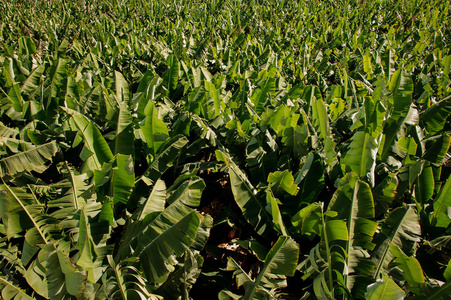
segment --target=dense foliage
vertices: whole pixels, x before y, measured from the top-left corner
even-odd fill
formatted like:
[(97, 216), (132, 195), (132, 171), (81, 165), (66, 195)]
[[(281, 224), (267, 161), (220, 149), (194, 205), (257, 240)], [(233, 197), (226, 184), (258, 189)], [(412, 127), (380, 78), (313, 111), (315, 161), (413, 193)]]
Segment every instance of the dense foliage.
[(449, 299), (451, 292), (451, 184), (450, 175), (451, 107), (451, 7), (448, 0), (406, 0), (284, 1), (252, 0), (166, 1), (142, 0), (0, 1), (0, 277), (1, 299), (190, 299), (404, 299)]

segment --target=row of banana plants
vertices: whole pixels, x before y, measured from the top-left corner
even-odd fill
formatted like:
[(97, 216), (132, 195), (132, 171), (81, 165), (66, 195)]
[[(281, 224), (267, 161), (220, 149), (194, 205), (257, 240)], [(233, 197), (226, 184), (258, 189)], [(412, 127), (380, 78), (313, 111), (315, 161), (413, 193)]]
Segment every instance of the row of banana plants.
[(19, 3), (0, 3), (0, 31), (0, 267), (1, 298), (12, 299), (203, 299), (210, 294), (221, 299), (447, 299), (451, 293), (451, 193), (450, 166), (451, 56), (450, 5), (444, 1), (319, 1), (212, 0), (208, 1), (23, 1)]

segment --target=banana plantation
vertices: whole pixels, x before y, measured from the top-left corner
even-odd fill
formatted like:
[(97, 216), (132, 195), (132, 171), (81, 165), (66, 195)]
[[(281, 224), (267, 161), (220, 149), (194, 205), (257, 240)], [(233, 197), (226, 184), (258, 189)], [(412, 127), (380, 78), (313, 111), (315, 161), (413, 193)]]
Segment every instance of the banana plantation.
[(203, 0), (30, 0), (14, 1), (0, 0), (0, 299), (222, 299), (368, 299), (373, 300), (424, 299), (451, 299), (451, 3), (446, 0)]

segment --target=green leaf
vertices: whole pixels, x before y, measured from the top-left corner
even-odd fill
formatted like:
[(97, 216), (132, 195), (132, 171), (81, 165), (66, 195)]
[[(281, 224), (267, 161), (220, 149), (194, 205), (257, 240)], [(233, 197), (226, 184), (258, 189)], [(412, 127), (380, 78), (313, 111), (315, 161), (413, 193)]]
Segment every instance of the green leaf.
[(123, 104), (128, 105), (130, 101), (129, 85), (128, 84), (124, 76), (118, 71), (114, 71), (115, 77), (115, 83), (116, 95), (116, 99), (118, 103), (118, 106), (125, 105)]
[(124, 102), (119, 105), (119, 114), (117, 124), (115, 142), (115, 146), (114, 153), (117, 154), (132, 155), (130, 156), (134, 157), (134, 142), (133, 123), (133, 119), (127, 104)]
[(232, 191), (236, 202), (240, 208), (245, 218), (254, 228), (258, 234), (262, 235), (266, 234), (271, 227), (271, 219), (265, 209), (264, 205), (257, 199), (255, 190), (245, 174), (232, 160), (229, 156), (220, 150), (216, 150), (216, 156), (218, 160), (226, 163), (228, 168)]
[[(85, 158), (86, 163), (91, 171), (96, 170), (101, 170), (103, 164), (110, 162), (114, 158), (113, 154), (106, 141), (97, 127), (84, 116), (72, 110), (66, 109), (67, 112), (73, 116), (70, 120), (72, 129), (80, 134), (83, 138), (84, 144), (84, 148), (89, 153)], [(92, 161), (92, 165), (88, 164)]]
[(309, 236), (313, 234), (321, 235), (322, 217), (322, 209), (319, 203), (313, 203), (302, 209), (294, 215), (291, 221), (294, 227), (300, 229), (301, 234)]
[(275, 78), (267, 77), (267, 78), (261, 81), (259, 85), (261, 89), (256, 89), (251, 96), (251, 100), (254, 106), (253, 109), (254, 107), (255, 112), (260, 113), (264, 110), (265, 105), (275, 91)]
[(205, 89), (210, 93), (210, 97), (213, 98), (214, 108), (215, 113), (214, 116), (216, 117), (220, 115), (221, 111), (221, 107), (220, 90), (216, 89), (215, 85), (212, 83), (208, 81), (205, 81)]
[(256, 256), (260, 261), (264, 262), (267, 255), (269, 251), (269, 249), (264, 246), (256, 240), (253, 239), (249, 240), (238, 240), (235, 242), (245, 249), (249, 250), (252, 254)]
[(43, 205), (37, 204), (31, 194), (27, 193), (24, 189), (16, 187), (10, 187), (4, 184), (0, 186), (0, 213), (3, 225), (6, 227), (6, 233), (9, 239), (17, 236), (17, 235), (25, 230), (32, 228), (36, 228), (43, 241), (47, 240), (39, 225), (36, 216), (42, 213)]
[(131, 231), (127, 231), (122, 241), (117, 255), (115, 260), (119, 261), (131, 254), (140, 258), (141, 263), (148, 279), (154, 282), (159, 283), (163, 282), (168, 274), (174, 270), (173, 266), (177, 264), (176, 257), (180, 256), (194, 243), (202, 218), (200, 214), (178, 201), (168, 207), (164, 211), (148, 224), (144, 223), (138, 223), (130, 227)]
[(160, 152), (158, 155), (152, 162), (144, 173), (142, 177), (143, 181), (148, 185), (153, 185), (169, 167), (171, 167), (174, 162), (178, 156), (182, 148), (188, 143), (188, 139), (182, 135), (178, 135), (168, 140), (163, 146), (162, 144)]
[(137, 211), (139, 211), (138, 215), (137, 220), (143, 220), (145, 216), (146, 216), (155, 212), (161, 212), (164, 210), (166, 201), (166, 186), (163, 180), (158, 179), (153, 188), (152, 191), (146, 201), (142, 205), (142, 207)]
[(167, 141), (169, 137), (169, 133), (166, 125), (163, 121), (158, 118), (158, 112), (153, 101), (149, 101), (145, 109), (145, 118), (140, 126), (146, 141), (147, 145), (151, 150), (152, 155), (155, 157), (158, 152), (159, 148)]
[(127, 203), (133, 189), (135, 180), (134, 167), (133, 159), (131, 155), (118, 154), (116, 158), (116, 162), (117, 166), (112, 169), (112, 174), (111, 178), (112, 186), (112, 192), (114, 204), (121, 202), (122, 203)]
[(6, 85), (7, 87), (11, 87), (14, 83), (15, 85), (15, 77), (13, 65), (13, 60), (10, 56), (9, 58), (5, 59), (3, 63), (3, 74), (6, 80)]
[(272, 248), (270, 250), (265, 258), (264, 265), (257, 278), (256, 283), (258, 283), (264, 277), (271, 277), (271, 274), (283, 275), (288, 276), (293, 276), (295, 272), (298, 260), (299, 250), (299, 245), (290, 237), (279, 237), (279, 238)]
[(67, 77), (66, 64), (67, 66), (67, 60), (62, 58), (58, 58), (57, 61), (52, 61), (53, 65), (51, 66), (49, 71), (50, 75), (51, 84), (49, 88), (50, 88), (50, 94), (44, 106), (45, 111), (47, 117), (55, 115), (55, 111), (58, 107), (59, 103), (58, 95), (60, 91), (60, 88), (64, 85), (64, 81)]
[(53, 245), (47, 245), (44, 250), (48, 251), (46, 270), (46, 275), (48, 283), (49, 295), (49, 299), (59, 299), (66, 296), (66, 293), (73, 296), (79, 297), (81, 296), (86, 285), (87, 275), (85, 271), (80, 271), (69, 257), (59, 250), (56, 250)]
[(348, 229), (346, 222), (342, 220), (330, 220), (325, 223), (325, 227), (326, 231), (322, 234), (323, 240), (325, 236), (326, 233), (328, 242), (337, 241), (337, 240), (344, 241), (349, 241), (351, 237), (349, 236)]
[(35, 255), (39, 252), (40, 248), (40, 246), (46, 243), (46, 242), (40, 235), (38, 229), (34, 228), (31, 228), (26, 231), (25, 236), (25, 240), (23, 246), (21, 261), (24, 266), (26, 266), (35, 259)]
[[(302, 201), (307, 203), (315, 201), (325, 186), (323, 160), (318, 153), (309, 153), (306, 160), (302, 165), (301, 169), (296, 175), (295, 181), (293, 182), (299, 186), (299, 191), (298, 196)], [(299, 209), (299, 205), (295, 209)]]
[(298, 191), (297, 186), (294, 182), (294, 178), (292, 174), (287, 170), (283, 171), (277, 171), (269, 174), (267, 180), (276, 195), (280, 194), (280, 189), (284, 190), (291, 195), (295, 196), (296, 195)]
[(371, 274), (373, 267), (373, 263), (367, 259), (369, 256), (366, 249), (371, 249), (374, 245), (370, 243), (377, 228), (377, 223), (371, 220), (375, 215), (373, 198), (370, 186), (365, 181), (357, 180), (352, 191), (350, 182), (336, 191), (327, 209), (338, 212), (338, 219), (345, 220), (348, 234), (348, 241), (345, 247), (346, 256), (344, 259), (344, 263), (347, 268), (348, 274), (344, 274), (344, 283), (350, 292), (360, 276), (367, 276)]
[(417, 247), (417, 245), (420, 241), (421, 229), (418, 216), (415, 211), (415, 209), (410, 206), (406, 206), (397, 208), (390, 213), (382, 225), (381, 232), (374, 241), (376, 243), (376, 247), (372, 255), (376, 265), (373, 274), (373, 278), (378, 278), (381, 273), (389, 273), (389, 264), (394, 257), (391, 251), (390, 245), (395, 245), (401, 249), (406, 253), (413, 254)]
[(369, 79), (372, 75), (373, 71), (371, 61), (371, 56), (368, 50), (367, 50), (365, 54), (363, 56), (363, 63), (364, 71), (367, 75), (367, 76)]
[(87, 273), (87, 278), (90, 282), (95, 283), (102, 275), (102, 269), (94, 265), (94, 259), (95, 253), (93, 248), (94, 244), (91, 237), (91, 232), (88, 220), (83, 210), (82, 209), (80, 213), (79, 228), (79, 234), (77, 243), (77, 247), (79, 251), (79, 257), (76, 263), (84, 269)]
[(0, 296), (4, 299), (19, 300), (30, 300), (34, 299), (26, 294), (23, 290), (18, 287), (11, 282), (6, 279), (2, 276), (0, 276), (0, 286), (1, 292)]
[(107, 299), (114, 299), (120, 297), (120, 299), (152, 299), (162, 300), (162, 298), (151, 294), (148, 290), (146, 286), (147, 281), (140, 271), (134, 266), (131, 264), (139, 262), (139, 259), (135, 257), (131, 257), (124, 260), (117, 264), (114, 261), (111, 255), (108, 255), (107, 258), (110, 268), (106, 271), (102, 277), (102, 284), (98, 298)]
[(31, 261), (30, 265), (24, 275), (25, 278), (28, 284), (32, 287), (35, 292), (47, 299), (49, 298), (48, 296), (49, 292), (47, 279), (46, 274), (46, 268), (45, 268), (48, 251), (42, 250), (37, 253), (37, 258)]
[(200, 177), (195, 176), (184, 182), (174, 191), (168, 196), (167, 201), (169, 205), (178, 201), (179, 201), (190, 207), (198, 207), (200, 204), (202, 193), (206, 186), (204, 181)]
[(311, 103), (312, 113), (312, 120), (313, 124), (317, 127), (320, 134), (319, 137), (325, 139), (323, 138), (329, 137), (331, 133), (330, 131), (329, 116), (327, 113), (327, 108), (325, 104), (322, 99), (316, 99)]
[(106, 197), (102, 205), (101, 211), (99, 215), (99, 222), (106, 221), (107, 221), (110, 226), (112, 226), (114, 222), (113, 201), (110, 197)]
[(428, 294), (428, 299), (437, 299), (444, 300), (448, 299), (450, 294), (451, 294), (451, 282), (447, 282), (447, 283), (438, 288), (432, 289), (432, 292), (429, 296)]
[(188, 96), (188, 102), (187, 107), (189, 112), (199, 115), (201, 114), (201, 105), (205, 100), (207, 93), (205, 90), (204, 86), (197, 86)]
[(195, 240), (191, 246), (190, 248), (193, 249), (200, 251), (203, 250), (210, 236), (210, 231), (213, 226), (214, 221), (212, 217), (210, 215), (206, 214), (202, 216), (202, 220), (197, 233), (196, 236)]
[(17, 129), (10, 128), (6, 126), (1, 122), (0, 123), (0, 137), (12, 137), (20, 133), (19, 132)]
[(24, 103), (21, 92), (19, 84), (14, 84), (11, 88), (7, 96), (7, 97), (11, 102), (13, 104), (13, 108), (14, 108), (16, 112), (22, 112), (22, 110)]
[(45, 65), (39, 65), (39, 66), (35, 68), (32, 72), (27, 78), (22, 85), (21, 89), (22, 93), (29, 94), (33, 92), (37, 89), (38, 89), (38, 84), (40, 83), (41, 77), (44, 74), (45, 70)]
[(448, 134), (443, 134), (435, 140), (431, 146), (427, 149), (423, 156), (423, 159), (425, 159), (435, 164), (440, 165), (442, 164), (445, 157), (446, 156), (451, 144), (451, 136)]
[(383, 130), (383, 126), (386, 113), (386, 109), (382, 103), (382, 102), (378, 101), (374, 103), (372, 98), (366, 96), (365, 101), (365, 108), (366, 124), (368, 132), (372, 136), (377, 139)]
[(405, 133), (407, 125), (417, 125), (419, 121), (419, 116), (417, 108), (412, 104), (408, 110), (404, 113), (397, 119), (390, 118), (386, 123), (384, 127), (383, 144), (382, 152), (380, 154), (382, 161), (386, 162), (391, 165), (398, 165), (394, 161), (393, 157), (394, 153), (400, 153), (397, 149), (397, 141), (407, 135)]
[(384, 53), (382, 57), (383, 59), (384, 70), (388, 80), (391, 80), (392, 76), (395, 71), (394, 50), (392, 49), (387, 49)]
[(148, 70), (140, 80), (139, 85), (135, 94), (133, 98), (133, 104), (137, 113), (139, 119), (142, 120), (145, 116), (144, 111), (149, 102), (154, 102), (157, 96), (156, 91), (157, 87), (161, 86), (162, 79), (151, 70)]
[(249, 166), (251, 176), (255, 181), (259, 181), (264, 182), (268, 176), (268, 172), (275, 170), (277, 167), (277, 155), (278, 149), (277, 144), (275, 140), (267, 130), (264, 135), (256, 135), (252, 137), (249, 141), (246, 146), (246, 160)]
[(435, 187), (435, 183), (433, 171), (431, 165), (428, 163), (423, 166), (423, 170), (418, 178), (417, 183), (415, 186), (415, 197), (417, 202), (424, 204), (430, 199), (432, 198), (434, 191)]
[(231, 257), (228, 257), (227, 271), (234, 271), (233, 275), (236, 277), (237, 285), (238, 287), (245, 286), (243, 287), (248, 287), (252, 285), (253, 283), (252, 277), (248, 275), (235, 260)]
[(446, 228), (451, 222), (448, 211), (451, 206), (451, 180), (448, 178), (443, 186), (440, 190), (437, 197), (434, 199), (433, 204), (434, 212), (430, 217), (431, 223), (433, 226)]
[(394, 261), (398, 267), (402, 270), (404, 274), (404, 278), (411, 286), (411, 290), (418, 294), (419, 294), (422, 288), (425, 284), (425, 280), (422, 269), (420, 264), (416, 258), (407, 256), (395, 245), (389, 245), (394, 258)]
[(163, 76), (163, 85), (165, 85), (169, 91), (174, 91), (178, 84), (179, 74), (180, 65), (175, 55), (169, 55), (166, 60), (166, 64), (169, 68), (168, 70), (164, 72)]
[(433, 136), (443, 130), (446, 120), (449, 116), (449, 112), (451, 111), (451, 96), (449, 96), (434, 104), (430, 107), (420, 113), (420, 120), (424, 123), (429, 136)]
[(277, 199), (273, 197), (271, 189), (269, 189), (266, 193), (266, 199), (269, 204), (270, 204), (271, 208), (271, 212), (275, 228), (285, 236), (288, 236), (287, 232), (285, 228), (280, 210), (277, 203)]
[(95, 194), (93, 190), (93, 184), (89, 184), (89, 178), (86, 173), (77, 174), (73, 167), (70, 167), (66, 161), (60, 170), (60, 174), (64, 176), (64, 179), (54, 184), (50, 185), (51, 188), (62, 189), (59, 197), (48, 201), (47, 206), (52, 209), (59, 208), (51, 214), (58, 219), (71, 218), (77, 210), (86, 208), (86, 211), (91, 218), (96, 215), (100, 209), (101, 205), (100, 203), (96, 203)]
[(35, 171), (41, 173), (46, 169), (45, 162), (47, 161), (51, 161), (53, 156), (55, 155), (58, 150), (58, 147), (55, 141), (51, 142), (37, 146), (29, 150), (25, 151), (0, 159), (0, 177), (8, 178), (8, 175), (12, 177), (23, 172)]
[(36, 52), (36, 46), (32, 39), (33, 38), (31, 38), (27, 36), (23, 36), (19, 38), (18, 42), (19, 46), (19, 50), (20, 54), (29, 56), (35, 54)]
[(354, 134), (348, 151), (345, 155), (342, 161), (342, 166), (348, 166), (353, 172), (357, 173), (360, 178), (365, 178), (363, 179), (367, 180), (373, 187), (375, 183), (374, 172), (376, 164), (377, 151), (379, 146), (377, 140), (369, 134), (363, 131), (359, 131)]
[(404, 291), (387, 275), (383, 274), (382, 279), (378, 279), (376, 282), (372, 284), (367, 287), (367, 291), (365, 294), (365, 299), (372, 300), (400, 300), (404, 299), (405, 295)]
[(203, 263), (203, 259), (200, 254), (195, 254), (188, 249), (185, 253), (183, 262), (178, 265), (178, 267), (168, 278), (156, 291), (159, 295), (163, 295), (165, 299), (190, 299), (189, 292), (192, 287), (195, 283), (201, 272), (201, 268)]
[(226, 270), (233, 271), (237, 279), (237, 287), (244, 286), (245, 292), (243, 299), (259, 299), (265, 295), (270, 295), (269, 289), (273, 289), (286, 286), (285, 276), (293, 276), (296, 269), (299, 253), (299, 245), (290, 238), (291, 237), (280, 237), (268, 253), (265, 259), (263, 267), (257, 277), (253, 280), (237, 263), (233, 258), (230, 258)]
[(375, 217), (379, 216), (384, 213), (388, 210), (389, 206), (395, 198), (397, 191), (398, 182), (398, 178), (393, 174), (389, 174), (389, 175), (381, 181), (373, 190), (373, 194), (375, 206)]
[(451, 259), (450, 259), (446, 267), (443, 275), (446, 281), (449, 282), (451, 281)]
[(338, 218), (347, 220), (351, 220), (351, 217), (358, 218), (363, 218), (370, 219), (374, 217), (374, 203), (371, 189), (367, 183), (361, 180), (357, 180), (346, 184), (336, 190), (329, 204), (327, 211), (334, 211), (338, 212)]
[(398, 119), (406, 114), (408, 110), (412, 103), (413, 83), (409, 73), (404, 69), (400, 69), (395, 71), (390, 81), (389, 91), (393, 93), (394, 109), (391, 116), (394, 120), (398, 120)]

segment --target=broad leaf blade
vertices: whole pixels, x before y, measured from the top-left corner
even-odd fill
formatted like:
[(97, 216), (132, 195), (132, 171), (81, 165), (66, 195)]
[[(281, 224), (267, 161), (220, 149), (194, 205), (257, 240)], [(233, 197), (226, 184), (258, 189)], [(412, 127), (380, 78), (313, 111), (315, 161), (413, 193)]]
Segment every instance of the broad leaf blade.
[(217, 149), (216, 154), (217, 159), (226, 163), (228, 167), (232, 191), (236, 202), (242, 211), (245, 218), (254, 228), (258, 234), (262, 235), (266, 234), (271, 227), (271, 219), (262, 203), (255, 196), (256, 192), (244, 173), (232, 160), (228, 155), (218, 150)]
[(55, 299), (68, 296), (67, 294), (78, 297), (81, 296), (86, 286), (87, 275), (86, 272), (80, 271), (68, 256), (59, 250), (56, 250), (53, 245), (49, 245), (45, 247), (49, 253), (46, 268), (46, 276), (48, 281), (49, 297)]
[(145, 118), (142, 125), (140, 125), (142, 131), (146, 141), (147, 145), (151, 150), (152, 155), (155, 157), (159, 150), (162, 145), (166, 142), (169, 137), (169, 133), (166, 125), (163, 121), (158, 118), (158, 113), (157, 109), (152, 101), (149, 101), (145, 109)]
[(91, 159), (93, 163), (89, 167), (91, 171), (96, 170), (101, 170), (103, 164), (109, 162), (114, 158), (113, 154), (106, 141), (97, 127), (84, 116), (77, 112), (67, 109), (65, 110), (72, 115), (71, 122), (71, 126), (73, 130), (79, 132), (83, 138), (84, 144), (85, 142), (85, 147), (89, 153), (85, 159)]
[(445, 124), (446, 120), (449, 116), (451, 109), (451, 96), (449, 96), (434, 104), (429, 108), (425, 110), (420, 113), (420, 120), (424, 123), (429, 134), (431, 136), (440, 132), (443, 128)]
[(32, 300), (33, 298), (29, 296), (21, 289), (17, 286), (15, 285), (11, 282), (7, 280), (2, 276), (0, 276), (0, 287), (1, 291), (0, 295), (2, 299), (21, 300)]
[(378, 279), (377, 282), (372, 284), (367, 287), (367, 291), (365, 294), (365, 299), (372, 300), (400, 300), (404, 299), (405, 295), (404, 291), (387, 275), (383, 274), (382, 279)]
[(145, 216), (146, 216), (155, 212), (161, 212), (164, 210), (166, 201), (166, 186), (163, 180), (158, 179), (153, 188), (151, 193), (148, 198), (140, 209), (137, 219), (139, 220), (143, 220)]
[(167, 207), (164, 211), (148, 224), (142, 222), (133, 224), (133, 231), (125, 235), (120, 246), (116, 261), (122, 260), (131, 254), (140, 258), (141, 263), (148, 279), (154, 282), (163, 282), (166, 275), (174, 270), (173, 266), (177, 264), (177, 257), (182, 255), (194, 242), (201, 222), (201, 215), (181, 202), (177, 202)]
[(127, 104), (122, 102), (119, 108), (119, 113), (116, 131), (114, 154), (119, 154), (130, 155), (134, 156), (134, 144), (133, 123), (133, 119)]
[(160, 149), (160, 152), (157, 156), (152, 162), (148, 168), (144, 173), (142, 177), (143, 181), (148, 185), (153, 185), (161, 176), (167, 169), (173, 165), (173, 163), (178, 156), (182, 148), (188, 143), (188, 139), (181, 135), (177, 135), (166, 142), (162, 147), (163, 150)]
[(115, 76), (115, 80), (116, 98), (117, 101), (119, 106), (125, 103), (126, 104), (128, 105), (130, 101), (130, 97), (129, 88), (128, 84), (124, 76), (120, 72), (116, 71), (114, 72)]
[(405, 115), (407, 111), (412, 103), (413, 83), (409, 73), (405, 69), (401, 69), (394, 72), (390, 82), (389, 89), (393, 93), (394, 109), (392, 113), (392, 119), (396, 120)]
[(133, 189), (135, 181), (135, 177), (133, 159), (130, 155), (126, 155), (118, 154), (116, 158), (117, 167), (113, 168), (112, 182), (113, 194), (113, 199), (115, 204), (120, 202), (123, 203), (127, 203)]
[(0, 177), (13, 176), (20, 173), (32, 171), (43, 172), (46, 168), (44, 165), (46, 161), (51, 161), (52, 157), (55, 155), (58, 150), (58, 147), (55, 141), (54, 141), (38, 146), (32, 149), (0, 159)]
[(394, 245), (390, 245), (390, 248), (395, 260), (395, 264), (402, 270), (404, 274), (404, 278), (411, 286), (411, 290), (416, 293), (420, 293), (421, 289), (425, 284), (425, 278), (420, 264), (415, 257), (408, 256), (403, 253), (398, 247)]
[(297, 266), (299, 251), (299, 245), (294, 240), (289, 237), (279, 237), (278, 240), (267, 254), (263, 267), (256, 279), (254, 283), (245, 287), (246, 292), (243, 298), (247, 300), (255, 299), (257, 293), (265, 288), (261, 285), (266, 284), (271, 285), (271, 280), (278, 279), (282, 279), (283, 276), (293, 276)]
[(178, 84), (180, 65), (175, 55), (169, 55), (166, 61), (166, 63), (169, 68), (163, 75), (163, 85), (165, 85), (169, 91), (174, 91)]
[(440, 190), (439, 194), (434, 200), (433, 204), (434, 212), (430, 218), (432, 226), (442, 227), (446, 228), (451, 222), (448, 211), (451, 206), (451, 180), (449, 177), (444, 185)]
[(353, 135), (351, 144), (349, 149), (342, 161), (342, 165), (349, 166), (352, 171), (358, 174), (360, 178), (365, 178), (373, 187), (375, 183), (374, 172), (376, 164), (376, 159), (378, 148), (378, 143), (376, 139), (369, 134), (360, 130)]
[(22, 93), (26, 93), (27, 94), (31, 93), (37, 89), (42, 75), (43, 75), (45, 70), (45, 66), (44, 65), (40, 65), (33, 70), (33, 71), (24, 82), (22, 85), (21, 89)]
[(396, 209), (392, 211), (382, 225), (382, 229), (381, 232), (375, 240), (377, 245), (372, 255), (376, 264), (376, 265), (373, 275), (374, 278), (378, 278), (381, 273), (389, 273), (389, 265), (393, 258), (393, 254), (389, 245), (392, 244), (397, 246), (402, 249), (406, 253), (413, 254), (416, 249), (417, 245), (420, 241), (421, 229), (418, 216), (413, 208), (409, 206), (405, 206)]
[(43, 206), (35, 203), (31, 194), (26, 192), (24, 189), (17, 187), (10, 187), (4, 184), (0, 186), (0, 214), (3, 224), (6, 228), (6, 233), (9, 239), (17, 236), (17, 235), (25, 230), (35, 227), (41, 234), (44, 241), (46, 240), (42, 232), (40, 231), (34, 216), (37, 214), (42, 213)]

